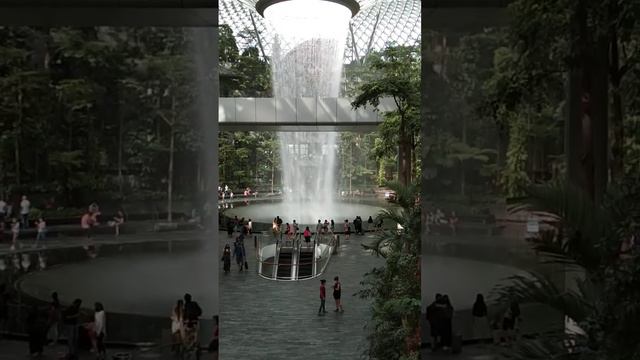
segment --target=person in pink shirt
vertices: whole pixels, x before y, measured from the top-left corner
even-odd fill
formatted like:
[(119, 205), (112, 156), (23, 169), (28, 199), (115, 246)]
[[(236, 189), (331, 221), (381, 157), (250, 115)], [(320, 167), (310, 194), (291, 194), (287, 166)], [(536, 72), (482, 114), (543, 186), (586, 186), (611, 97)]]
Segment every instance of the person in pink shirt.
[(92, 227), (93, 219), (92, 215), (88, 212), (87, 212), (82, 216), (81, 221), (81, 227), (86, 238), (90, 241), (92, 237), (91, 229)]
[(46, 223), (43, 217), (39, 217), (37, 221), (36, 220), (37, 233), (36, 240), (33, 246), (35, 248), (37, 248), (40, 243), (40, 242), (45, 240), (46, 227)]
[(327, 280), (324, 279), (320, 280), (320, 306), (318, 311), (318, 315), (322, 315), (326, 313), (327, 312), (325, 308), (326, 294), (326, 289), (325, 285), (326, 281)]

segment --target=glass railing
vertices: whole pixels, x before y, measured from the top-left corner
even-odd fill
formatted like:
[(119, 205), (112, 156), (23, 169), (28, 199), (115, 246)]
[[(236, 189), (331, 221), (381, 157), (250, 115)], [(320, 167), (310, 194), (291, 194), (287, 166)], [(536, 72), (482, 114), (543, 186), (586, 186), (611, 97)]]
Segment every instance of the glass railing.
[(274, 235), (271, 231), (258, 234), (257, 241), (258, 249), (256, 253), (259, 275), (267, 279), (287, 281), (312, 279), (322, 274), (327, 266), (336, 243), (334, 235), (330, 233), (326, 234), (314, 235), (308, 244), (301, 235), (295, 236), (289, 236), (278, 234)]

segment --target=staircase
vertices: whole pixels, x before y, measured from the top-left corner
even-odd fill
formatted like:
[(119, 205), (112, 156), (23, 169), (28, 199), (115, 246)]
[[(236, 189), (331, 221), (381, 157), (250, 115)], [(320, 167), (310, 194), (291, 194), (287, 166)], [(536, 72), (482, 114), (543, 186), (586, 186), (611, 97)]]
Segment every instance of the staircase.
[(280, 251), (278, 259), (277, 275), (277, 279), (291, 279), (292, 268), (293, 250), (292, 248), (286, 248), (282, 247)]
[(308, 249), (300, 248), (300, 254), (298, 262), (299, 263), (298, 274), (298, 279), (302, 279), (314, 276), (313, 275), (313, 263), (314, 259), (313, 248)]

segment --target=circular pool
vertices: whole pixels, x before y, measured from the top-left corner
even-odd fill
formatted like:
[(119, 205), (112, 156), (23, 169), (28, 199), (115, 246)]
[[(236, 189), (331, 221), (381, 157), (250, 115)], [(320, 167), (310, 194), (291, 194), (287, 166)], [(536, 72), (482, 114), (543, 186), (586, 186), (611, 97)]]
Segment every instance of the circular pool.
[(307, 225), (317, 223), (319, 218), (321, 221), (333, 219), (338, 224), (343, 223), (345, 219), (352, 221), (357, 216), (359, 216), (366, 222), (369, 216), (375, 218), (383, 209), (383, 203), (378, 206), (360, 203), (344, 202), (337, 202), (331, 210), (320, 207), (309, 214), (309, 212), (303, 211), (297, 207), (289, 205), (283, 202), (277, 202), (275, 203), (261, 203), (251, 204), (247, 206), (238, 206), (231, 208), (225, 210), (225, 215), (232, 217), (236, 216), (239, 218), (252, 219), (252, 221), (262, 223), (271, 223), (277, 215), (285, 222), (291, 222), (295, 219), (297, 223)]
[[(57, 291), (64, 303), (69, 303), (75, 298), (81, 298), (86, 305), (98, 301), (109, 304), (109, 311), (152, 316), (167, 316), (176, 300), (186, 292), (192, 293), (202, 306), (206, 316), (210, 316), (218, 307), (219, 286), (223, 291), (227, 280), (220, 282), (211, 275), (215, 267), (220, 265), (218, 259), (213, 258), (213, 250), (211, 245), (200, 250), (178, 254), (158, 253), (101, 258), (86, 262), (66, 265), (30, 274), (21, 281), (21, 290), (37, 298), (48, 299), (52, 291)], [(429, 300), (437, 293), (449, 294), (457, 309), (471, 308), (477, 292), (487, 293), (502, 279), (517, 274), (522, 274), (521, 270), (512, 267), (484, 262), (438, 256), (425, 256), (423, 260), (423, 276), (429, 286), (422, 290)], [(248, 276), (255, 279), (250, 284), (266, 293), (296, 286), (267, 281), (258, 278), (252, 260)], [(368, 262), (376, 257), (366, 254), (344, 254), (355, 258), (362, 268), (354, 275), (355, 286), (363, 273), (376, 264)], [(354, 270), (352, 264), (345, 269), (333, 269), (330, 262), (328, 272)], [(244, 299), (236, 298), (234, 306), (240, 306)], [(307, 284), (303, 286), (309, 286), (315, 290), (315, 283)], [(252, 246), (247, 250), (253, 254)], [(251, 292), (250, 287), (245, 290)]]

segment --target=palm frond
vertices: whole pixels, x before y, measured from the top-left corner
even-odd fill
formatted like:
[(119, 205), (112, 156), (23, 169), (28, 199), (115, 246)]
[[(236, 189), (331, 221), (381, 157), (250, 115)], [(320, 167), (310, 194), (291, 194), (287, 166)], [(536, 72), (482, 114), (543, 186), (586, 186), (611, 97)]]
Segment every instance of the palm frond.
[(576, 358), (576, 354), (568, 351), (574, 346), (570, 344), (583, 342), (582, 339), (563, 334), (558, 335), (543, 335), (533, 339), (524, 340), (516, 343), (513, 348), (503, 350), (502, 354), (506, 359), (521, 360), (567, 360)]
[(528, 196), (517, 200), (508, 207), (510, 212), (529, 211), (554, 214), (563, 220), (561, 226), (570, 233), (558, 247), (549, 247), (543, 250), (551, 254), (550, 256), (563, 254), (585, 268), (594, 268), (600, 265), (603, 249), (599, 248), (597, 243), (601, 238), (606, 237), (613, 227), (610, 214), (605, 209), (596, 206), (590, 198), (582, 191), (563, 182), (558, 181), (547, 184), (528, 187), (525, 191)]
[(496, 286), (492, 291), (492, 295), (496, 297), (499, 303), (507, 304), (514, 300), (520, 303), (536, 303), (545, 305), (567, 316), (576, 322), (580, 322), (586, 319), (593, 311), (592, 305), (594, 299), (585, 298), (589, 294), (583, 294), (579, 287), (577, 291), (565, 290), (561, 289), (549, 278), (543, 275), (531, 272), (526, 275), (517, 275), (507, 278), (503, 283)]

